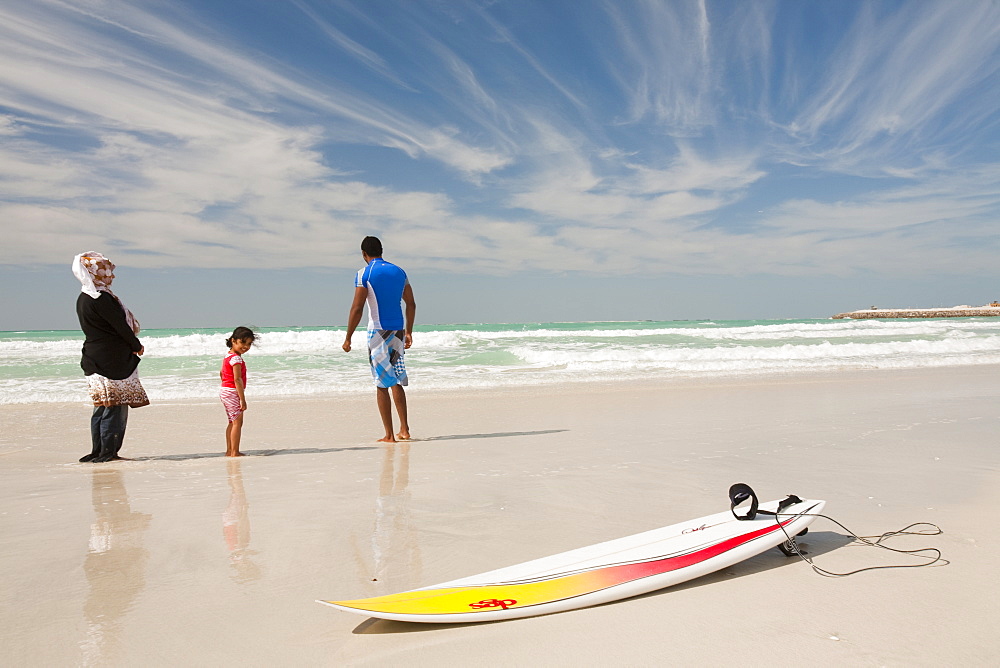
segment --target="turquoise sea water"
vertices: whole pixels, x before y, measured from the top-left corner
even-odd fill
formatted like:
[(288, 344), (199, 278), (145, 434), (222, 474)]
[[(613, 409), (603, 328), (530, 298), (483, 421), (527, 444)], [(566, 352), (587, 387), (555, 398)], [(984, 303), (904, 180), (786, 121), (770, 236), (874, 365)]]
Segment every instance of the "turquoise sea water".
[[(1000, 363), (1000, 318), (955, 318), (926, 320), (802, 320), (542, 323), (418, 326), (406, 358), (412, 388), (433, 390), (499, 386), (509, 387), (640, 379), (828, 371), (843, 369), (909, 368)], [(364, 331), (356, 333), (350, 355), (341, 350), (344, 328), (263, 328), (261, 340), (247, 355), (249, 396), (271, 397), (332, 394), (370, 390)], [(79, 363), (82, 334), (78, 331), (0, 332), (0, 404), (87, 401), (86, 386)], [(214, 329), (159, 329), (139, 334), (146, 349), (139, 374), (152, 400), (216, 398), (219, 366), (226, 351), (224, 340), (230, 331)]]

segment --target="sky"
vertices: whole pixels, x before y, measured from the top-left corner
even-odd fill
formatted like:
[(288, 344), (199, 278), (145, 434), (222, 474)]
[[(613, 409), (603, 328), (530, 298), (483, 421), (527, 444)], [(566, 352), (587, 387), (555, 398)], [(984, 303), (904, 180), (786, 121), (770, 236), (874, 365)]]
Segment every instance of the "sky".
[(0, 330), (74, 329), (78, 284), (69, 270), (74, 254), (97, 249), (118, 264), (114, 289), (147, 327), (344, 325), (365, 234), (382, 238), (386, 258), (407, 270), (418, 303), (417, 324), (672, 319), (820, 318), (856, 308), (979, 305), (1000, 298), (1000, 2), (988, 0), (920, 1), (384, 0), (0, 0), (0, 224), (5, 252), (0, 260)]

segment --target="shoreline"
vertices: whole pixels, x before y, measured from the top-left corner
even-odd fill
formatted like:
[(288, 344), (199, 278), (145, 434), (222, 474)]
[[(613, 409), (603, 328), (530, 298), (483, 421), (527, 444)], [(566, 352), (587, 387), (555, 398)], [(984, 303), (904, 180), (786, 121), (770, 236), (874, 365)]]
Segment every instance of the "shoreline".
[[(874, 366), (809, 369), (805, 370), (791, 369), (688, 374), (663, 372), (653, 376), (618, 379), (602, 378), (598, 380), (569, 379), (565, 382), (549, 381), (535, 384), (475, 386), (459, 388), (435, 387), (421, 387), (418, 380), (406, 388), (407, 397), (415, 396), (438, 397), (448, 399), (475, 395), (484, 396), (549, 395), (553, 393), (583, 394), (638, 390), (648, 390), (719, 385), (723, 386), (805, 382), (812, 383), (874, 374), (947, 373), (951, 370), (993, 370), (993, 364), (944, 364), (920, 367), (882, 368)], [(248, 388), (248, 399), (253, 404), (263, 403), (276, 404), (287, 402), (367, 401), (375, 388), (367, 382), (363, 390), (335, 390), (323, 393), (253, 395), (252, 388)], [(50, 401), (0, 404), (0, 414), (9, 409), (76, 407), (93, 408), (86, 396), (78, 401)], [(151, 397), (151, 406), (180, 406), (187, 405), (220, 406), (218, 395), (201, 397), (161, 398)]]
[[(648, 665), (665, 657), (686, 665), (785, 660), (793, 652), (825, 665), (984, 665), (1000, 652), (993, 630), (1000, 615), (981, 589), (1000, 565), (1000, 540), (985, 528), (1000, 487), (995, 367), (971, 366), (732, 378), (660, 383), (408, 393), (414, 440), (391, 445), (374, 443), (381, 431), (372, 395), (327, 399), (251, 401), (244, 428), (243, 459), (223, 458), (225, 417), (218, 402), (157, 403), (131, 413), (123, 455), (137, 459), (109, 464), (75, 463), (89, 443), (87, 404), (0, 407), (6, 430), (0, 436), (0, 480), (7, 501), (0, 513), (0, 561), (11, 583), (0, 611), (4, 656), (10, 665), (145, 665), (279, 663), (436, 666), (502, 662), (529, 665), (545, 655), (551, 665)], [(826, 512), (862, 535), (876, 535), (917, 522), (934, 522), (946, 532), (939, 536), (899, 536), (888, 540), (892, 548), (938, 547), (950, 564), (929, 568), (881, 570), (830, 580), (773, 550), (703, 578), (615, 604), (508, 622), (452, 626), (373, 622), (313, 602), (403, 592), (728, 509), (727, 488), (736, 481), (750, 484), (764, 502), (791, 493), (827, 501)], [(818, 519), (801, 543), (821, 567), (840, 572), (866, 566), (898, 564), (902, 556), (847, 544), (842, 529)], [(717, 623), (740, 600), (742, 625)]]
[[(593, 383), (670, 383), (680, 378), (723, 377), (760, 378), (767, 374), (840, 373), (846, 369), (899, 368), (1000, 363), (999, 319), (966, 319), (840, 321), (836, 320), (740, 322), (612, 327), (577, 326), (559, 330), (494, 332), (459, 329), (431, 334), (417, 342), (406, 358), (417, 391), (464, 388), (473, 393), (496, 386), (566, 388)], [(284, 332), (266, 345), (255, 346), (248, 359), (252, 396), (287, 399), (348, 395), (365, 391), (372, 386), (364, 354), (344, 355), (331, 332)], [(1, 341), (0, 352), (7, 375), (0, 383), (0, 404), (51, 403), (85, 401), (87, 397), (77, 358), (78, 342), (48, 341)], [(152, 401), (170, 401), (191, 398), (216, 401), (218, 357), (213, 339), (181, 333), (149, 346), (138, 373)]]

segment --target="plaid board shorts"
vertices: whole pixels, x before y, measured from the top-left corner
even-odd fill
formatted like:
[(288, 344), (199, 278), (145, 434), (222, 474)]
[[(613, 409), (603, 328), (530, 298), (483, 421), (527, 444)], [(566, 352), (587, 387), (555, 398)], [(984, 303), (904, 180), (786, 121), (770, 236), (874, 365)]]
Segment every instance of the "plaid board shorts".
[(369, 358), (374, 382), (377, 387), (388, 388), (398, 385), (407, 386), (408, 380), (404, 363), (404, 348), (405, 330), (368, 330), (368, 340)]

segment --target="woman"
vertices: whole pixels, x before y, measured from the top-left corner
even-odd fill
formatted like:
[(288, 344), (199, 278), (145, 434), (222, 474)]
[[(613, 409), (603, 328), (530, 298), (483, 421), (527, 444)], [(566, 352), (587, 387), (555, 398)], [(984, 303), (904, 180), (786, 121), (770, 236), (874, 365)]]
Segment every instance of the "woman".
[(91, 420), (92, 452), (81, 458), (80, 462), (104, 462), (122, 459), (118, 454), (124, 437), (129, 407), (148, 406), (149, 401), (137, 375), (137, 367), (144, 349), (136, 335), (140, 330), (138, 321), (110, 289), (114, 276), (115, 265), (101, 254), (92, 251), (75, 256), (72, 268), (74, 274), (82, 283), (82, 292), (78, 298), (76, 308), (81, 328), (86, 338), (83, 346), (81, 365), (89, 384), (89, 392), (95, 407)]

